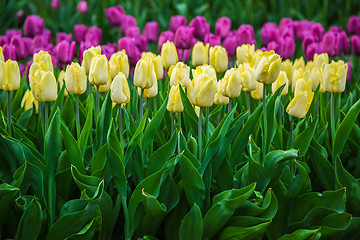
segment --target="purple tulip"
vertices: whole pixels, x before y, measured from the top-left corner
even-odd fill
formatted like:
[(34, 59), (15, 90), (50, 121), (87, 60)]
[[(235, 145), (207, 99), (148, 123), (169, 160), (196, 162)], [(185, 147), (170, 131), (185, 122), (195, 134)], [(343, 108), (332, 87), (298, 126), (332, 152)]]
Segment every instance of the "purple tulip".
[(347, 62), (348, 67), (347, 76), (346, 80), (349, 81), (351, 80), (352, 76), (352, 72), (351, 67), (352, 69), (352, 63), (351, 62)]
[(36, 15), (30, 15), (25, 19), (24, 28), (24, 32), (25, 36), (34, 37), (35, 35), (42, 34), (42, 33), (44, 29), (44, 20), (38, 16)]
[(171, 43), (174, 39), (174, 33), (171, 31), (165, 31), (161, 33), (158, 40), (158, 50), (160, 53), (162, 45), (167, 41), (171, 41)]
[(272, 42), (268, 43), (267, 48), (268, 51), (272, 50), (277, 53), (279, 54), (280, 52), (281, 47), (279, 43), (276, 41), (270, 41)]
[(126, 37), (122, 37), (124, 38), (119, 39), (118, 44), (118, 48), (119, 50), (123, 50), (123, 48), (128, 56), (129, 60), (129, 61), (132, 66), (135, 66), (137, 61), (141, 58), (141, 54), (135, 43), (135, 42), (132, 38)]
[(194, 29), (187, 26), (181, 26), (176, 30), (174, 38), (174, 43), (176, 47), (177, 48), (184, 49), (188, 49), (192, 47), (192, 41), (193, 37)]
[(71, 42), (71, 44), (67, 41), (65, 40), (63, 40), (57, 44), (55, 48), (55, 52), (56, 56), (57, 59), (60, 64), (70, 64), (73, 59), (75, 54), (76, 46), (75, 41)]
[(178, 49), (177, 47), (178, 58), (179, 56), (179, 61), (184, 62), (184, 63), (188, 62), (190, 56), (191, 50), (192, 49)]
[(80, 44), (79, 51), (78, 60), (79, 58), (79, 63), (81, 64), (83, 59), (83, 55), (84, 51), (88, 49), (93, 46), (95, 46), (91, 43), (93, 42), (81, 42)]
[(186, 26), (187, 22), (187, 20), (185, 16), (177, 15), (176, 16), (172, 16), (170, 19), (170, 22), (169, 27), (170, 31), (174, 32), (181, 26)]
[(16, 14), (17, 23), (20, 25), (22, 25), (24, 14), (23, 10), (18, 10)]
[(209, 43), (210, 47), (215, 47), (213, 46), (221, 45), (221, 40), (220, 36), (214, 35), (212, 33), (208, 33), (204, 38), (204, 44)]
[(352, 50), (354, 54), (360, 56), (360, 37), (356, 35), (355, 35), (351, 37), (351, 42)]
[(133, 26), (128, 28), (127, 27), (126, 34), (124, 34), (128, 37), (135, 38), (139, 37), (140, 33), (140, 31), (139, 27), (135, 26)]
[(105, 14), (109, 22), (112, 26), (116, 26), (120, 27), (121, 25), (121, 20), (124, 15), (125, 15), (125, 11), (123, 7), (120, 5), (112, 7), (105, 9)]
[(255, 36), (254, 31), (251, 25), (244, 24), (246, 25), (241, 25), (237, 31), (236, 34), (238, 45), (247, 44), (251, 44), (254, 42), (254, 38)]
[(226, 50), (229, 56), (234, 56), (236, 53), (236, 49), (238, 45), (237, 43), (237, 39), (235, 35), (229, 35), (229, 36), (225, 38), (223, 45), (223, 46)]
[(280, 29), (280, 36), (284, 38), (289, 37), (294, 38), (295, 36), (294, 37), (294, 32), (293, 28), (284, 28)]
[(52, 34), (51, 30), (47, 29), (44, 29), (42, 34), (44, 38), (45, 38), (47, 43), (51, 43), (52, 41)]
[(60, 1), (58, 0), (52, 0), (50, 5), (52, 9), (57, 10), (60, 8)]
[(100, 44), (102, 37), (102, 30), (95, 26), (93, 26), (89, 28), (85, 36), (85, 41), (87, 41), (92, 42), (94, 46), (96, 46)]
[(337, 55), (336, 46), (336, 33), (332, 32), (327, 32), (324, 36), (321, 43), (322, 46), (322, 50), (327, 53), (331, 57), (333, 57)]
[(351, 35), (358, 34), (360, 34), (360, 17), (356, 16), (351, 16), (348, 21), (347, 26), (347, 33)]
[(309, 61), (313, 60), (313, 57), (315, 53), (319, 54), (323, 52), (322, 49), (322, 47), (320, 43), (315, 42), (309, 45), (308, 46), (305, 53), (305, 58), (306, 56), (307, 61)]
[(321, 41), (324, 35), (325, 30), (324, 30), (323, 26), (319, 23), (312, 23), (311, 25), (310, 32), (312, 36), (314, 36), (316, 42)]
[(88, 5), (87, 1), (80, 1), (77, 6), (77, 11), (84, 14), (88, 12)]
[(74, 35), (75, 41), (76, 43), (80, 43), (84, 41), (85, 41), (85, 37), (88, 30), (87, 26), (80, 24), (74, 26)]
[(20, 37), (22, 37), (21, 30), (11, 29), (7, 30), (6, 29), (5, 37), (7, 37), (9, 43), (11, 41), (12, 37), (16, 35)]
[(343, 29), (341, 27), (337, 26), (334, 26), (330, 27), (331, 28), (327, 31), (336, 32), (334, 33), (339, 33), (343, 32)]
[(39, 35), (35, 36), (32, 40), (32, 48), (34, 49), (46, 47), (48, 44), (44, 36), (42, 35)]
[(32, 45), (33, 39), (31, 38), (23, 38), (25, 49), (25, 58), (31, 57), (33, 53), (33, 49)]
[(315, 42), (315, 40), (313, 36), (311, 35), (305, 35), (303, 39), (302, 45), (303, 49), (303, 51), (305, 54), (308, 46), (309, 45)]
[(311, 23), (307, 20), (304, 20), (300, 21), (294, 21), (293, 24), (295, 32), (296, 37), (301, 40), (303, 39), (304, 35), (304, 34), (310, 27)]
[(106, 56), (109, 61), (111, 57), (114, 53), (115, 53), (117, 49), (117, 45), (113, 43), (109, 43), (106, 45), (102, 45), (101, 48), (101, 53), (105, 55)]
[(286, 37), (280, 40), (282, 41), (281, 48), (281, 54), (280, 54), (283, 58), (287, 59), (291, 59), (294, 54), (295, 50), (295, 42), (294, 38), (290, 37)]
[(263, 45), (267, 45), (269, 43), (273, 41), (276, 41), (278, 37), (279, 33), (279, 31), (276, 24), (271, 22), (269, 22), (264, 24), (261, 30), (261, 37), (262, 43)]
[(9, 44), (9, 41), (6, 36), (0, 36), (0, 46), (4, 46), (5, 44)]
[(5, 44), (2, 49), (4, 58), (5, 61), (9, 59), (16, 61), (16, 52), (15, 47), (11, 45)]
[(15, 50), (16, 58), (17, 60), (21, 60), (25, 58), (25, 47), (23, 39), (19, 35), (15, 35), (11, 38), (10, 45), (13, 46), (14, 46)]
[(123, 15), (121, 22), (121, 29), (123, 34), (125, 34), (128, 28), (132, 27), (136, 27), (137, 26), (137, 22), (136, 18), (130, 15)]
[(231, 20), (227, 17), (220, 17), (217, 21), (215, 27), (215, 35), (220, 36), (222, 40), (223, 39), (230, 33), (231, 27)]
[(338, 52), (338, 53), (343, 52), (346, 54), (350, 53), (349, 52), (350, 46), (350, 41), (345, 32), (346, 31), (341, 31), (341, 32), (337, 34), (336, 48)]
[(156, 21), (146, 22), (143, 32), (143, 35), (146, 37), (149, 42), (156, 42), (157, 40), (158, 35), (159, 31), (159, 27), (157, 22)]
[(138, 48), (141, 51), (139, 52), (147, 51), (148, 47), (147, 40), (145, 36), (141, 35), (140, 35), (136, 38), (134, 38), (135, 43)]
[(68, 34), (64, 32), (60, 32), (56, 34), (56, 42), (57, 44), (64, 40), (68, 41), (69, 42), (73, 41), (72, 40), (72, 34), (70, 33)]
[(279, 28), (281, 32), (284, 29), (292, 29), (290, 30), (294, 31), (294, 27), (293, 22), (291, 18), (282, 18), (279, 24)]
[(201, 16), (197, 16), (190, 22), (189, 26), (193, 28), (194, 28), (194, 35), (197, 39), (202, 40), (204, 40), (205, 35), (209, 33), (210, 32), (210, 28), (208, 23), (206, 21), (205, 17)]
[(19, 64), (20, 74), (20, 75), (22, 79), (26, 70), (26, 66), (23, 64)]

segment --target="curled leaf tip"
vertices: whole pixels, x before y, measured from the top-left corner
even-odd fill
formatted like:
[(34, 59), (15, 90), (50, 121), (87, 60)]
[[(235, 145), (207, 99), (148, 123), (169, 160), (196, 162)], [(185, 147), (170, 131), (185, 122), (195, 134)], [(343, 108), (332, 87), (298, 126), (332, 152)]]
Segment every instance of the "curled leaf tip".
[(147, 196), (147, 195), (144, 190), (144, 188), (142, 188), (142, 194), (143, 196)]
[(343, 188), (346, 193), (346, 187), (343, 187)]

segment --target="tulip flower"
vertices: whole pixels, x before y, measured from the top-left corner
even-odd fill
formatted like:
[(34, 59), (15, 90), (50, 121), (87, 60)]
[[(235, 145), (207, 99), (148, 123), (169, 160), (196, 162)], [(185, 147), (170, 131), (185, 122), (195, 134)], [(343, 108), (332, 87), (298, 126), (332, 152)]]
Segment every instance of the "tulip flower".
[(88, 5), (87, 1), (80, 1), (77, 6), (77, 11), (84, 14), (88, 12)]
[(226, 49), (221, 46), (216, 46), (214, 47), (210, 47), (209, 55), (209, 59), (210, 65), (211, 65), (215, 68), (216, 72), (220, 73), (225, 72), (228, 68), (228, 56), (226, 50)]
[(249, 44), (253, 44), (255, 43), (254, 38), (255, 36), (254, 31), (252, 26), (247, 24), (245, 24), (240, 26), (236, 33), (238, 45)]
[(270, 52), (264, 52), (261, 56), (259, 63), (256, 68), (255, 73), (255, 77), (256, 81), (266, 84), (270, 84), (274, 82), (277, 79), (280, 72), (281, 60), (280, 56), (272, 51), (268, 51)]
[(218, 19), (215, 25), (215, 34), (223, 39), (230, 33), (231, 27), (231, 20), (227, 17), (222, 17)]
[(351, 70), (352, 66), (352, 62), (347, 62), (348, 68), (347, 75), (346, 79), (348, 83), (351, 79), (352, 77), (352, 71)]
[(24, 107), (24, 111), (26, 111), (33, 108), (33, 105), (35, 105), (35, 113), (38, 113), (38, 102), (34, 97), (32, 94), (32, 92), (28, 89), (25, 93), (22, 99), (21, 103), (21, 107)]
[(17, 11), (16, 15), (17, 23), (20, 25), (22, 25), (24, 15), (24, 11), (20, 9), (20, 10)]
[(105, 14), (109, 22), (112, 26), (121, 26), (121, 20), (124, 15), (125, 15), (125, 11), (121, 5), (118, 5), (118, 6), (107, 8), (109, 9), (105, 9)]
[(263, 99), (263, 90), (264, 84), (262, 83), (256, 82), (257, 85), (255, 90), (251, 91), (251, 97), (254, 99), (259, 100)]
[(181, 84), (182, 87), (188, 88), (189, 83), (190, 71), (190, 67), (185, 64), (181, 62), (178, 62), (174, 67), (174, 65), (169, 68), (168, 74), (170, 78), (170, 86), (176, 86), (180, 84)]
[(125, 35), (128, 37), (132, 38), (136, 38), (140, 36), (140, 31), (139, 27), (135, 26), (130, 26), (132, 27), (128, 27), (126, 30)]
[(80, 61), (78, 61), (81, 65), (83, 61), (83, 55), (85, 51), (92, 47), (94, 47), (92, 43), (90, 42), (81, 42), (79, 47), (78, 60)]
[(314, 91), (318, 86), (320, 83), (320, 89), (319, 89), (321, 93), (323, 93), (325, 92), (323, 84), (323, 73), (322, 68), (318, 68), (314, 67), (315, 68), (311, 69), (311, 91)]
[[(61, 90), (64, 85), (65, 79), (64, 81), (65, 77), (65, 71), (63, 70), (61, 70), (58, 76), (57, 82), (59, 83), (60, 88)], [(67, 91), (65, 86), (64, 93), (64, 97), (67, 97), (68, 95), (68, 91)]]
[(351, 16), (348, 21), (347, 26), (347, 33), (352, 35), (356, 34), (360, 34), (360, 17), (358, 16)]
[(184, 16), (178, 15), (176, 16), (171, 16), (170, 20), (169, 29), (173, 32), (174, 32), (181, 26), (186, 26), (187, 22), (186, 17)]
[(236, 36), (229, 36), (227, 37), (226, 37), (224, 41), (223, 46), (226, 50), (229, 56), (234, 56), (236, 53), (237, 45), (238, 47)]
[(266, 45), (272, 41), (276, 41), (278, 37), (279, 33), (279, 31), (276, 24), (271, 22), (269, 22), (264, 24), (261, 30), (261, 41), (263, 45)]
[(76, 43), (80, 43), (84, 41), (85, 41), (85, 37), (88, 30), (88, 29), (86, 25), (78, 24), (74, 26), (74, 35), (75, 41)]
[(16, 58), (15, 47), (11, 45), (5, 44), (2, 49), (2, 54), (0, 54), (0, 61), (5, 61), (9, 59), (14, 60), (15, 62)]
[(105, 45), (101, 45), (101, 53), (105, 55), (106, 56), (109, 61), (111, 57), (114, 53), (115, 53), (117, 49), (117, 45), (113, 43), (109, 43)]
[(177, 49), (178, 57), (179, 57), (179, 61), (184, 62), (188, 62), (190, 57), (191, 51), (191, 49)]
[(123, 104), (128, 103), (130, 100), (130, 90), (128, 85), (127, 78), (125, 74), (121, 72), (119, 72), (114, 78), (111, 84), (111, 98), (114, 103)]
[(169, 95), (167, 106), (168, 107), (166, 107), (169, 112), (176, 113), (182, 112), (184, 108), (183, 105), (180, 92), (180, 86), (178, 85), (172, 85), (170, 90)]
[(172, 65), (175, 65), (178, 61), (178, 57), (176, 48), (173, 42), (167, 41), (168, 42), (164, 43), (161, 49), (161, 57), (162, 63), (164, 68), (167, 69)]
[(210, 32), (209, 27), (209, 25), (206, 20), (205, 17), (201, 16), (196, 16), (189, 24), (189, 26), (192, 28), (194, 28), (194, 36), (199, 40), (204, 40), (205, 35)]
[(251, 63), (252, 63), (254, 58), (255, 52), (255, 46), (253, 45), (248, 44), (244, 44), (242, 45), (237, 47), (236, 50), (236, 55), (238, 64), (241, 64), (246, 62)]
[(313, 42), (315, 43), (310, 44), (307, 48), (305, 54), (305, 58), (306, 56), (307, 61), (309, 61), (313, 60), (313, 56), (316, 54), (319, 54), (323, 52), (322, 49), (321, 44), (319, 43)]
[(239, 96), (241, 91), (242, 85), (242, 77), (239, 69), (235, 68), (231, 68), (225, 72), (224, 78), (220, 81), (222, 81), (222, 95), (229, 98), (234, 98)]
[(291, 37), (287, 37), (282, 41), (284, 41), (282, 47), (281, 45), (282, 51), (281, 49), (281, 54), (280, 54), (283, 58), (288, 59), (292, 58), (293, 54), (294, 56), (295, 48), (295, 42), (293, 38)]
[(44, 29), (44, 20), (38, 16), (36, 15), (30, 15), (25, 19), (24, 28), (24, 33), (25, 35), (30, 37), (34, 37), (34, 36), (42, 33)]
[(60, 8), (60, 0), (52, 0), (50, 5), (52, 9), (57, 10)]
[(333, 61), (329, 64), (325, 64), (323, 68), (323, 79), (324, 87), (325, 91), (333, 93), (339, 93), (344, 91), (345, 89), (346, 82), (346, 78), (348, 67), (348, 65), (341, 60), (337, 61), (337, 62)]
[(83, 56), (82, 65), (85, 70), (86, 74), (89, 75), (91, 63), (93, 58), (101, 54), (101, 47), (99, 46), (95, 47), (92, 47), (88, 49), (83, 52)]
[(145, 25), (143, 32), (144, 35), (149, 42), (156, 42), (158, 37), (159, 29), (158, 23), (155, 21), (150, 21), (152, 22), (147, 22)]
[(208, 64), (209, 58), (209, 44), (204, 45), (203, 42), (199, 41), (193, 46), (192, 51), (192, 65), (195, 67), (205, 64)]
[(152, 86), (151, 87), (146, 89), (141, 89), (143, 88), (138, 87), (138, 93), (140, 97), (142, 93), (141, 93), (143, 90), (143, 97), (147, 98), (147, 99), (155, 97), (158, 93), (158, 85), (157, 81), (154, 81)]
[(126, 78), (128, 78), (129, 74), (129, 64), (128, 57), (126, 54), (125, 50), (124, 50), (116, 52), (112, 55), (109, 62), (110, 66), (110, 73), (111, 79), (114, 79), (116, 75), (118, 75), (119, 72), (121, 72), (125, 74)]
[(53, 72), (53, 66), (52, 59), (51, 55), (47, 52), (43, 51), (41, 51), (33, 55), (33, 62), (30, 67), (29, 72), (29, 78), (30, 88), (32, 88), (32, 85), (34, 81), (34, 76), (37, 70), (41, 70), (46, 71)]
[(138, 61), (141, 57), (141, 54), (133, 39), (128, 37), (124, 37), (124, 38), (119, 39), (118, 43), (118, 47), (120, 51), (124, 49), (129, 59), (129, 62), (131, 66), (135, 66)]
[(182, 49), (187, 49), (191, 48), (192, 44), (192, 41), (194, 30), (193, 28), (190, 28), (186, 26), (181, 26), (175, 31), (174, 42), (176, 47)]
[(91, 42), (95, 47), (101, 43), (102, 35), (102, 31), (101, 29), (96, 27), (97, 26), (93, 26), (89, 28), (85, 36), (85, 41)]
[(72, 63), (66, 67), (66, 72), (64, 78), (66, 86), (67, 91), (74, 94), (79, 95), (85, 92), (86, 91), (87, 83), (85, 69), (82, 67), (77, 63)]
[(360, 37), (358, 36), (352, 36), (351, 39), (351, 43), (352, 49), (354, 54), (359, 56), (360, 54)]
[(255, 78), (255, 69), (251, 67), (249, 63), (245, 63), (240, 65), (239, 65), (238, 69), (241, 75), (241, 91), (248, 92), (250, 92), (256, 89), (257, 86)]
[(144, 57), (139, 60), (135, 67), (134, 78), (134, 85), (142, 89), (148, 89), (152, 87), (155, 82), (157, 82), (156, 74), (153, 61), (154, 61), (153, 58), (149, 57)]
[(292, 62), (288, 59), (287, 59), (283, 61), (282, 61), (280, 69), (286, 73), (286, 76), (290, 85), (292, 83), (293, 71), (293, 66)]
[(302, 68), (295, 70), (293, 74), (292, 83), (292, 92), (296, 92), (295, 91), (296, 84), (299, 79), (303, 79), (307, 82), (311, 82), (310, 76), (311, 78), (310, 70), (300, 69)]
[(317, 68), (321, 68), (323, 65), (324, 64), (328, 64), (329, 62), (329, 55), (326, 53), (322, 53), (320, 54), (314, 54), (314, 60), (315, 66), (313, 67)]
[(89, 73), (89, 81), (92, 85), (101, 86), (99, 85), (104, 85), (108, 83), (109, 75), (109, 63), (105, 55), (103, 55), (99, 54), (99, 55), (94, 56), (91, 61)]
[(24, 59), (26, 55), (25, 46), (24, 40), (22, 39), (20, 35), (16, 35), (12, 36), (10, 43), (11, 46), (14, 46), (15, 49), (16, 59), (20, 60)]
[(2, 61), (0, 61), (0, 89), (4, 90), (5, 91), (13, 91), (18, 89), (20, 85), (20, 70), (17, 62), (12, 60), (7, 60), (6, 62)]
[(295, 59), (295, 60), (293, 64), (293, 67), (294, 71), (298, 69), (305, 69), (305, 62), (303, 57), (302, 57)]
[(314, 93), (309, 91), (303, 91), (295, 95), (295, 96), (291, 101), (288, 106), (286, 110), (287, 113), (292, 116), (298, 118), (304, 118), (306, 115), (311, 105), (313, 99)]
[(311, 79), (309, 80), (303, 79), (305, 78), (301, 78), (296, 81), (294, 95), (296, 95), (302, 91), (306, 91), (310, 92), (312, 88), (312, 83)]
[(214, 35), (210, 33), (208, 34), (204, 37), (204, 42), (205, 44), (209, 43), (210, 47), (212, 47), (216, 46), (221, 45), (221, 38), (218, 36)]
[(9, 44), (8, 38), (5, 36), (0, 36), (0, 46), (4, 46), (5, 44)]
[(159, 37), (158, 44), (158, 50), (160, 53), (163, 44), (168, 41), (172, 42), (174, 39), (174, 33), (171, 31), (165, 31), (161, 33)]
[(73, 60), (75, 53), (76, 49), (76, 45), (74, 41), (70, 44), (68, 41), (64, 40), (63, 40), (55, 47), (55, 50), (58, 62), (61, 64), (69, 64)]
[(277, 79), (272, 85), (272, 92), (275, 93), (277, 89), (278, 89), (283, 85), (285, 84), (285, 86), (282, 91), (280, 95), (283, 96), (287, 95), (288, 91), (288, 89), (289, 81), (285, 72), (284, 71), (280, 71), (280, 73)]
[[(229, 97), (223, 95), (222, 90), (223, 88), (224, 90), (225, 79), (221, 79), (221, 80), (217, 82), (217, 90), (215, 94), (214, 101), (215, 104), (218, 105), (224, 105), (229, 104), (230, 100)], [(229, 109), (231, 109), (231, 105), (229, 105)]]
[(124, 14), (121, 18), (121, 29), (123, 33), (126, 33), (127, 29), (131, 27), (135, 27), (137, 26), (137, 22), (136, 18), (130, 15), (126, 15)]
[(54, 74), (50, 71), (37, 70), (34, 76), (34, 81), (32, 89), (32, 93), (36, 100), (40, 102), (48, 102), (55, 101), (57, 97), (57, 83)]
[(58, 44), (62, 41), (64, 40), (70, 43), (72, 40), (72, 35), (70, 32), (69, 34), (62, 32), (60, 32), (56, 34), (56, 44)]

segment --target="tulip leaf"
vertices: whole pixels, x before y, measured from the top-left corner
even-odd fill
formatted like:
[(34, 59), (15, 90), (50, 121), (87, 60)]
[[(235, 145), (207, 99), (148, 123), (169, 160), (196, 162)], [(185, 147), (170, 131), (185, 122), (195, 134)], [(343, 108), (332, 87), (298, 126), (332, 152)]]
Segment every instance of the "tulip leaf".
[(189, 131), (192, 130), (195, 136), (196, 133), (197, 135), (198, 120), (199, 118), (196, 113), (194, 108), (190, 102), (187, 96), (182, 88), (179, 88), (180, 90), (181, 97), (184, 107), (183, 115), (184, 119), (185, 125)]
[(96, 146), (96, 150), (100, 148), (103, 144), (104, 145), (107, 138), (107, 134), (110, 124), (112, 117), (111, 111), (112, 107), (112, 103), (109, 91), (106, 95), (102, 106), (97, 120), (96, 121), (96, 144), (93, 146)]
[(106, 155), (108, 151), (108, 144), (105, 144), (95, 153), (90, 162), (91, 168), (90, 167), (91, 175), (95, 176), (102, 175), (102, 173), (99, 173), (105, 171), (105, 169), (107, 161)]
[(100, 183), (102, 181), (101, 179), (97, 177), (84, 175), (79, 172), (75, 166), (72, 166), (71, 168), (71, 172), (75, 182), (81, 191), (86, 190), (86, 192), (90, 194), (90, 195), (94, 195), (97, 189), (97, 187)]
[(201, 212), (199, 207), (195, 204), (194, 205), (184, 218), (181, 224), (179, 232), (179, 239), (182, 240), (192, 239), (195, 240), (200, 240), (202, 239), (203, 229), (203, 221)]
[(109, 145), (109, 160), (112, 176), (118, 192), (120, 195), (122, 199), (126, 199), (127, 195), (127, 180), (123, 163), (120, 157), (116, 151)]
[(93, 96), (91, 95), (88, 99), (86, 109), (87, 114), (86, 115), (86, 120), (84, 125), (81, 131), (80, 138), (78, 141), (79, 147), (82, 154), (82, 156), (84, 156), (88, 140), (91, 135), (92, 137), (92, 133), (93, 115)]
[(294, 140), (293, 146), (294, 148), (299, 150), (299, 157), (304, 157), (310, 145), (312, 139), (316, 130), (318, 121), (318, 117), (316, 117), (307, 128), (300, 133)]
[(294, 160), (298, 170), (298, 175), (295, 176), (290, 183), (288, 187), (288, 192), (287, 196), (289, 200), (295, 198), (301, 194), (311, 190), (311, 182), (308, 174), (303, 164), (305, 165), (305, 163), (301, 163), (295, 160)]
[(60, 135), (60, 111), (61, 110), (57, 109), (51, 121), (47, 132), (45, 136), (45, 147), (44, 151), (46, 167), (47, 167), (48, 176), (54, 176), (55, 171), (58, 160), (60, 153), (60, 144), (61, 140)]
[(271, 221), (272, 220), (261, 223), (257, 225), (245, 227), (229, 226), (225, 227), (223, 231), (221, 233), (219, 237), (219, 240), (223, 240), (244, 239), (262, 239), (263, 236), (266, 229), (271, 222)]
[(286, 234), (279, 238), (279, 240), (317, 240), (321, 238), (321, 235), (320, 228), (312, 230), (306, 229), (301, 229), (297, 230), (290, 234)]
[(35, 199), (37, 198), (33, 198), (33, 199), (27, 207), (21, 218), (19, 223), (17, 232), (16, 239), (27, 240), (37, 239), (38, 235), (40, 232), (42, 225), (43, 217), (41, 204)]
[(265, 169), (269, 172), (270, 177), (272, 181), (278, 181), (286, 165), (286, 161), (297, 158), (298, 156), (298, 151), (296, 150), (289, 150), (285, 151), (281, 150), (274, 150), (276, 151), (269, 152), (265, 157), (264, 165)]

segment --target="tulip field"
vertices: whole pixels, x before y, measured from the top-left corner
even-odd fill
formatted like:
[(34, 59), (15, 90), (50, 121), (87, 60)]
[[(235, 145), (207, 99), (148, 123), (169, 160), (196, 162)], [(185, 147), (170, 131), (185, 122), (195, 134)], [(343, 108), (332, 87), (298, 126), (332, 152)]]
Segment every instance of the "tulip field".
[(293, 5), (272, 1), (205, 2), (199, 1), (121, 1), (78, 1), (56, 0), (34, 1), (0, 1), (0, 192), (0, 239), (91, 240), (132, 239), (155, 240), (249, 240), (271, 240), (360, 239), (360, 47), (360, 3), (350, 0), (329, 2), (290, 1)]

